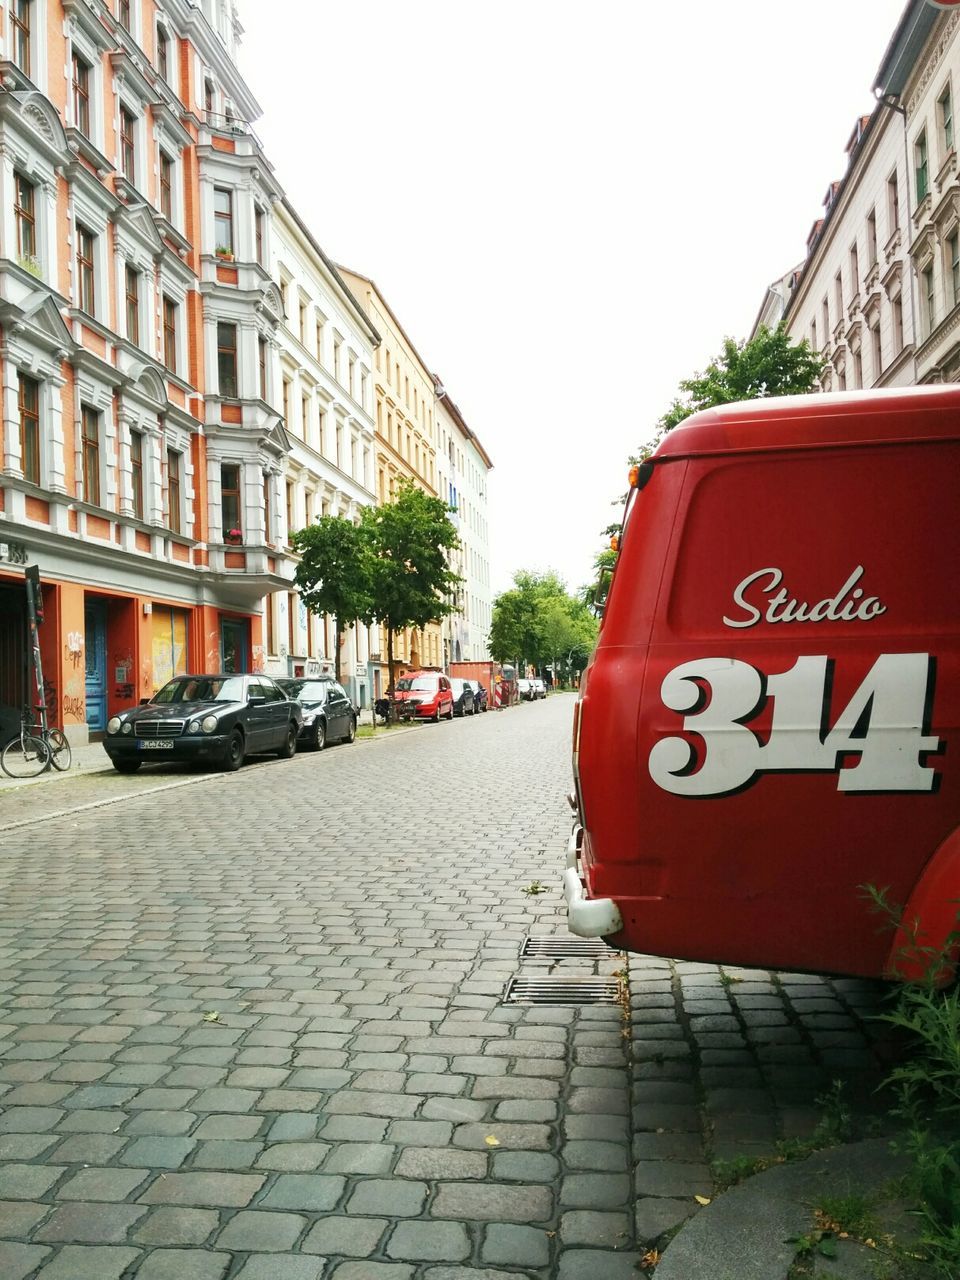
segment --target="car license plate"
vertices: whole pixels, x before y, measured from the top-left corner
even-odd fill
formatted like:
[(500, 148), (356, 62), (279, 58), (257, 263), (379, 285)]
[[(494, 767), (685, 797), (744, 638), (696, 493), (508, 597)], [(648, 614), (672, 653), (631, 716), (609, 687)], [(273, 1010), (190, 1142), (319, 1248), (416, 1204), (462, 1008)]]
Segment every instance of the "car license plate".
[(170, 750), (173, 746), (173, 742), (162, 740), (141, 740), (137, 739), (137, 745), (140, 750)]

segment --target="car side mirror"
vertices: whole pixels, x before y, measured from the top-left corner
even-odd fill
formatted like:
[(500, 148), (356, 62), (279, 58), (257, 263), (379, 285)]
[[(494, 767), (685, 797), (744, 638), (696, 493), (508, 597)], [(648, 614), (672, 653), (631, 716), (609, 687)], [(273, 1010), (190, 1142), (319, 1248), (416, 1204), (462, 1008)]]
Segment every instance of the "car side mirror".
[(150, 705), (151, 699), (144, 697), (139, 700), (138, 706), (143, 706)]
[(266, 704), (266, 697), (262, 695), (253, 695), (248, 698), (248, 707), (258, 707)]

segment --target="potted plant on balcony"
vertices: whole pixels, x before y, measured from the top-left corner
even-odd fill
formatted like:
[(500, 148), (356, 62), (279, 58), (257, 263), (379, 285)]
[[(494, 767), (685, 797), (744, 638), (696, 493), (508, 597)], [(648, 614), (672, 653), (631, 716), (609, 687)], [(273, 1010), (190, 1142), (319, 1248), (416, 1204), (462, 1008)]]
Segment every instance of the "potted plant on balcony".
[(216, 257), (223, 262), (234, 262), (234, 255), (231, 249), (224, 245), (218, 245), (215, 250)]
[(242, 530), (238, 528), (232, 528), (224, 532), (224, 539), (225, 543), (233, 545), (238, 545), (242, 543)]

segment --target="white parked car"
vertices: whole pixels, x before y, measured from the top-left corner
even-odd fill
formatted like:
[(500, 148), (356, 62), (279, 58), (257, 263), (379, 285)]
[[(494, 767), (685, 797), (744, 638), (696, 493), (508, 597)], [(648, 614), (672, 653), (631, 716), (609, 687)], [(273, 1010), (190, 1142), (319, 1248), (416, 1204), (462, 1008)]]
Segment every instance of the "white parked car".
[(537, 677), (530, 680), (533, 687), (533, 697), (539, 699), (545, 699), (547, 695), (547, 691), (544, 679)]
[(533, 700), (535, 696), (533, 686), (533, 682), (530, 678), (520, 677), (517, 682), (519, 696), (520, 700)]

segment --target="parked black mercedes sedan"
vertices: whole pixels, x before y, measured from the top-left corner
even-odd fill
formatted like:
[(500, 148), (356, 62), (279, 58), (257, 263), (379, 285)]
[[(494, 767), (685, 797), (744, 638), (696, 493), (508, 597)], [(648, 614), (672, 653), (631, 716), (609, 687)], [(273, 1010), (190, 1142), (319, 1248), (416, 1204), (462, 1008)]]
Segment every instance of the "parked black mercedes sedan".
[(279, 678), (278, 683), (286, 696), (298, 702), (302, 711), (302, 723), (300, 731), (300, 743), (319, 750), (332, 743), (340, 741), (352, 743), (356, 736), (358, 712), (341, 685), (329, 677), (316, 678)]
[(136, 772), (144, 762), (189, 761), (209, 763), (231, 771), (239, 768), (248, 754), (275, 751), (282, 759), (294, 756), (303, 716), (298, 703), (290, 701), (272, 678), (261, 674), (241, 675), (222, 673), (178, 676), (166, 683), (151, 700), (109, 719), (103, 744), (116, 770), (124, 774)]

